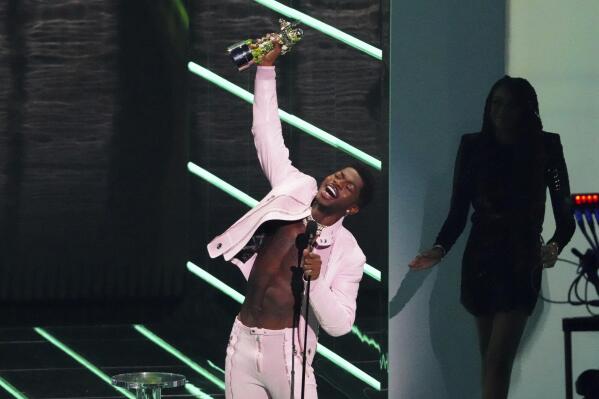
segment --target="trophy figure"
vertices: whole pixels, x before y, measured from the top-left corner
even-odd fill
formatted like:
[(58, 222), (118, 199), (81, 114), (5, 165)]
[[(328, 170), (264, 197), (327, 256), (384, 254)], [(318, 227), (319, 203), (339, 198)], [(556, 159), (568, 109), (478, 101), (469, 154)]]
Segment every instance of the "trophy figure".
[(300, 41), (303, 35), (303, 30), (297, 27), (298, 22), (291, 23), (279, 18), (280, 28), (280, 33), (270, 33), (261, 38), (255, 40), (249, 39), (236, 43), (226, 49), (239, 71), (242, 71), (248, 68), (253, 64), (261, 65), (262, 57), (274, 49), (274, 42), (278, 42), (281, 46), (281, 55), (289, 52), (293, 45)]

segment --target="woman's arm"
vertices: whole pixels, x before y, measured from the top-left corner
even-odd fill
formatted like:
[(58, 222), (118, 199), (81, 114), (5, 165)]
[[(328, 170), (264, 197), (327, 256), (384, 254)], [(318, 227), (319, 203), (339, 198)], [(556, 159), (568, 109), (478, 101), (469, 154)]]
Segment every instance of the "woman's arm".
[(467, 148), (472, 135), (463, 135), (461, 141), (456, 158), (454, 169), (453, 188), (449, 213), (437, 237), (433, 247), (418, 254), (408, 265), (414, 270), (421, 270), (429, 268), (439, 263), (444, 256), (448, 252), (464, 229), (467, 220), (471, 198), (469, 163), (469, 159), (470, 153)]
[(551, 148), (551, 157), (552, 161), (547, 170), (548, 185), (556, 227), (555, 233), (547, 243), (557, 243), (559, 253), (567, 245), (574, 233), (575, 229), (575, 223), (571, 211), (571, 207), (569, 202), (570, 194), (569, 180), (568, 175), (567, 168), (563, 153), (563, 148), (558, 134), (552, 135), (553, 137)]

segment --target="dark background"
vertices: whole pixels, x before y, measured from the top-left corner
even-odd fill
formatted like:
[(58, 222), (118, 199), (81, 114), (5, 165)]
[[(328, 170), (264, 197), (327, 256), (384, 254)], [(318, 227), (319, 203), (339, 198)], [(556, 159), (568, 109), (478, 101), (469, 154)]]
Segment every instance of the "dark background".
[[(253, 71), (237, 72), (224, 51), (230, 44), (278, 30), (278, 14), (252, 1), (92, 0), (86, 2), (11, 0), (0, 5), (0, 313), (8, 326), (111, 324), (141, 322), (182, 327), (221, 363), (229, 327), (240, 306), (185, 270), (189, 259), (244, 294), (245, 281), (237, 268), (219, 259), (210, 261), (204, 245), (248, 210), (246, 206), (187, 171), (188, 160), (198, 164), (258, 200), (270, 190), (258, 164), (251, 136), (251, 105), (187, 71), (187, 60), (192, 60), (253, 93)], [(279, 108), (310, 122), (383, 161), (383, 172), (377, 172), (377, 192), (374, 202), (359, 215), (345, 220), (368, 257), (368, 263), (383, 271), (383, 281), (379, 283), (364, 275), (359, 295), (356, 325), (382, 347), (380, 352), (351, 334), (333, 340), (321, 331), (321, 342), (386, 385), (387, 287), (387, 168), (388, 92), (386, 61), (379, 61), (305, 26), (305, 38), (291, 53), (278, 61)], [(298, 9), (388, 52), (388, 1), (378, 1), (288, 1), (284, 4)], [(295, 166), (319, 179), (351, 162), (352, 158), (283, 123), (285, 139)], [(377, 397), (363, 384), (318, 356), (319, 385), (328, 397)]]
[(170, 15), (155, 5), (149, 6), (143, 1), (126, 2), (92, 1), (82, 3), (65, 1), (50, 2), (14, 0), (2, 3), (1, 16), (3, 83), (0, 93), (1, 114), (0, 135), (2, 150), (0, 228), (0, 300), (19, 302), (161, 297), (182, 295), (184, 274), (181, 270), (187, 254), (189, 209), (188, 178), (184, 169), (187, 156), (187, 91), (183, 66), (187, 36), (181, 29), (164, 29)]

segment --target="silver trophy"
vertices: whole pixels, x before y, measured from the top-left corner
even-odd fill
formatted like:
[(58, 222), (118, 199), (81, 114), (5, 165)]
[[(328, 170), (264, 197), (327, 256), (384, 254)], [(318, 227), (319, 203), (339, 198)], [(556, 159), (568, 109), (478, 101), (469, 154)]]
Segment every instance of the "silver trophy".
[(260, 65), (264, 56), (275, 48), (274, 42), (278, 42), (282, 47), (281, 55), (289, 52), (294, 45), (301, 40), (303, 33), (302, 29), (297, 27), (299, 22), (292, 23), (279, 18), (280, 28), (280, 33), (270, 33), (261, 38), (255, 40), (249, 39), (237, 43), (227, 48), (228, 53), (240, 72), (248, 68), (253, 64)]

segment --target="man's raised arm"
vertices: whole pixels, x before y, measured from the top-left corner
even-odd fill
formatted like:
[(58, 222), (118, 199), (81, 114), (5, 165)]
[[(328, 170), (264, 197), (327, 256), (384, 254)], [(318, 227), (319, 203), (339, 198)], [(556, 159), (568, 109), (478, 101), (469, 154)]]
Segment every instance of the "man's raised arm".
[(278, 55), (274, 49), (264, 59), (261, 66), (257, 68), (255, 81), (252, 131), (259, 161), (266, 176), (273, 188), (281, 183), (292, 174), (300, 173), (291, 163), (289, 159), (289, 152), (283, 140), (281, 123), (279, 118), (276, 88), (276, 73), (275, 68), (272, 64)]

